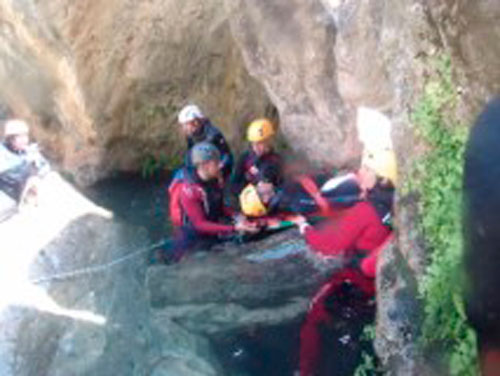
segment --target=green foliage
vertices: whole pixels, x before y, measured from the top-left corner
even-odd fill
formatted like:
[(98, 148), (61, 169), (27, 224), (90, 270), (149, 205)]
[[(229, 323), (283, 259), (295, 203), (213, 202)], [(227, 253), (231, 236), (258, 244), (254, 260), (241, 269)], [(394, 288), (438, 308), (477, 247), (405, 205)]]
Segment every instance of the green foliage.
[(162, 153), (157, 157), (151, 154), (146, 157), (141, 164), (141, 176), (144, 178), (151, 178), (161, 171), (166, 169), (171, 170), (176, 167), (180, 165), (182, 161), (180, 157), (169, 157), (164, 153)]
[(416, 134), (424, 141), (428, 149), (425, 154), (416, 164), (407, 188), (419, 193), (419, 221), (418, 225), (426, 240), (429, 253), (428, 265), (424, 276), (419, 282), (419, 292), (424, 302), (424, 319), (422, 331), (422, 342), (425, 350), (440, 345), (445, 349), (451, 375), (478, 375), (476, 347), (474, 333), (467, 324), (465, 316), (461, 278), (462, 273), (461, 264), (463, 248), (461, 225), (462, 205), (462, 182), (465, 145), (468, 130), (456, 121), (452, 114), (457, 100), (451, 77), (451, 66), (449, 58), (441, 58), (435, 64), (437, 75), (427, 83), (423, 96), (414, 109), (412, 116)]
[[(363, 351), (361, 355), (362, 359), (360, 364), (357, 367), (354, 373), (354, 376), (373, 376), (381, 373), (377, 367), (376, 360), (374, 355), (365, 351)], [(363, 329), (359, 339), (362, 342), (374, 342), (376, 334), (375, 324), (367, 324)]]
[(362, 354), (362, 362), (358, 366), (354, 372), (354, 376), (373, 376), (377, 371), (374, 357), (371, 355), (364, 352)]
[(363, 341), (374, 341), (376, 337), (376, 329), (374, 324), (367, 324), (363, 329), (363, 331), (360, 339)]

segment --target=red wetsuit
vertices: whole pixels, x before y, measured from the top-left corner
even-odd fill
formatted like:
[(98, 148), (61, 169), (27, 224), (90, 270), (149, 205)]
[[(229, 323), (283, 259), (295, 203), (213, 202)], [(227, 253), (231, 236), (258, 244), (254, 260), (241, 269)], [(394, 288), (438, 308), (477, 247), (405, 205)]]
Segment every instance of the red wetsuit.
[(359, 202), (352, 207), (344, 210), (344, 214), (340, 219), (329, 222), (319, 229), (312, 227), (305, 228), (305, 239), (312, 250), (325, 256), (351, 255), (357, 250), (362, 250), (368, 252), (374, 249), (383, 242), (390, 232), (389, 228), (383, 224), (371, 202)]
[(342, 255), (351, 256), (358, 252), (363, 252), (366, 256), (361, 263), (361, 268), (347, 268), (335, 273), (327, 283), (321, 288), (312, 301), (306, 318), (301, 330), (300, 367), (300, 376), (307, 376), (318, 375), (321, 359), (321, 327), (331, 324), (335, 318), (325, 305), (325, 301), (338, 293), (340, 286), (346, 282), (355, 286), (365, 298), (372, 298), (375, 293), (375, 285), (374, 281), (377, 256), (390, 234), (390, 229), (383, 224), (374, 206), (369, 202), (361, 202), (346, 210), (344, 215), (340, 219), (328, 223), (319, 230), (309, 226), (305, 231), (305, 239), (312, 250), (323, 255), (332, 256), (338, 256)]
[(193, 235), (214, 236), (233, 233), (236, 228), (232, 225), (221, 223), (221, 220), (232, 215), (230, 209), (224, 206), (223, 195), (223, 185), (216, 179), (206, 182), (202, 181), (195, 172), (191, 172), (184, 183), (180, 193), (180, 201), (183, 214), (183, 223), (182, 228)]

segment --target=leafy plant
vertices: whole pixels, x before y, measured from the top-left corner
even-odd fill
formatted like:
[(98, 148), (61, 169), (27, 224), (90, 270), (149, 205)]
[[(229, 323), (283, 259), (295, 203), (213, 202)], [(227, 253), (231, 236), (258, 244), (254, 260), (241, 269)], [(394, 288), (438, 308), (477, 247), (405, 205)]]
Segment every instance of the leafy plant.
[(169, 166), (169, 158), (163, 152), (157, 157), (153, 155), (148, 155), (143, 161), (141, 165), (141, 176), (144, 178), (150, 178), (159, 172), (165, 169)]
[(358, 366), (354, 372), (354, 376), (373, 376), (376, 372), (376, 368), (374, 356), (371, 355), (364, 352), (362, 354), (362, 362)]
[(452, 114), (457, 101), (456, 93), (452, 82), (450, 58), (442, 57), (434, 63), (437, 72), (435, 77), (426, 84), (423, 96), (414, 108), (412, 119), (417, 136), (429, 147), (424, 157), (417, 161), (407, 188), (419, 192), (419, 221), (418, 226), (426, 239), (429, 257), (428, 264), (424, 275), (419, 282), (419, 292), (423, 300), (425, 316), (422, 331), (422, 342), (424, 350), (440, 346), (445, 349), (451, 375), (477, 375), (478, 371), (476, 346), (474, 333), (467, 323), (464, 311), (461, 265), (463, 247), (461, 226), (462, 204), (462, 180), (467, 129), (458, 123)]
[[(367, 351), (363, 350), (361, 356), (362, 360), (355, 370), (354, 376), (372, 376), (377, 374), (381, 374), (380, 370), (377, 367), (375, 356)], [(373, 323), (365, 325), (359, 339), (360, 341), (372, 343), (375, 339), (376, 333), (375, 326)]]

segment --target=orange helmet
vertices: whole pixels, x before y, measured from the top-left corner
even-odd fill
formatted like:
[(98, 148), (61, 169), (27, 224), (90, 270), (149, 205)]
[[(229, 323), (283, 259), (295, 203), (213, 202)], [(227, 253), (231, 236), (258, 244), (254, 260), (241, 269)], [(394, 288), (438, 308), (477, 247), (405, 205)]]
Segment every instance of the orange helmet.
[(273, 123), (269, 120), (264, 118), (255, 120), (248, 126), (247, 133), (247, 140), (251, 142), (257, 142), (262, 141), (271, 137), (274, 136), (275, 132)]

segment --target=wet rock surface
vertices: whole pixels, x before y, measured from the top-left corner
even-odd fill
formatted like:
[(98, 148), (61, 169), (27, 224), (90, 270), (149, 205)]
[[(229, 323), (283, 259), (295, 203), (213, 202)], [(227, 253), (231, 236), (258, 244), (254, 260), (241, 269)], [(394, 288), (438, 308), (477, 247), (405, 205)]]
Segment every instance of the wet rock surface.
[(377, 294), (377, 336), (375, 342), (375, 348), (387, 374), (392, 375), (430, 375), (418, 346), (417, 340), (421, 317), (421, 308), (417, 298), (417, 289), (415, 276), (398, 248), (393, 245), (385, 250), (378, 263)]
[(23, 212), (0, 224), (0, 231), (4, 246), (0, 278), (2, 292), (0, 302), (0, 373), (5, 376), (78, 375), (220, 375), (216, 359), (207, 340), (191, 333), (174, 323), (164, 320), (158, 327), (152, 318), (144, 287), (147, 257), (144, 248), (148, 243), (143, 229), (115, 221), (110, 213), (92, 204), (57, 176), (50, 176), (47, 181), (49, 193), (37, 208)]
[[(322, 261), (311, 253), (304, 242), (294, 229), (273, 236), (261, 241), (237, 245), (229, 243), (214, 247), (209, 251), (196, 253), (176, 265), (151, 267), (147, 274), (147, 287), (151, 304), (156, 318), (163, 319), (170, 319), (195, 332), (211, 334), (240, 329), (255, 325), (275, 325), (296, 319), (305, 312), (310, 299), (321, 285), (342, 262), (337, 259)], [(266, 259), (266, 257), (284, 252), (282, 258), (274, 259)], [(285, 251), (292, 253), (284, 256)]]

